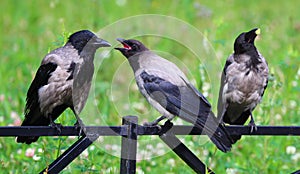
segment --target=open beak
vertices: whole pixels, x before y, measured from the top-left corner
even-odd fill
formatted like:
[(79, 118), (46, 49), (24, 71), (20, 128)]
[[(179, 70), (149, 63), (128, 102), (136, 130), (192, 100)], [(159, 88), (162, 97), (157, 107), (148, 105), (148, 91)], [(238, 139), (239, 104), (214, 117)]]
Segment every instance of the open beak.
[(131, 48), (126, 42), (126, 40), (122, 38), (117, 38), (116, 40), (120, 42), (123, 46), (123, 48), (118, 47), (114, 48), (121, 51), (122, 50), (130, 50)]

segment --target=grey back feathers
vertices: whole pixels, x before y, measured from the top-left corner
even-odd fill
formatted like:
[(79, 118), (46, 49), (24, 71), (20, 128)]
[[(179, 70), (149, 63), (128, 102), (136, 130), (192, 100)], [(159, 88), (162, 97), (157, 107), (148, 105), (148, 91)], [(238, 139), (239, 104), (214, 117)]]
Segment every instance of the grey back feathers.
[[(46, 126), (53, 123), (64, 110), (68, 108), (71, 108), (76, 116), (79, 114), (75, 112), (74, 107), (78, 103), (74, 103), (73, 87), (74, 79), (82, 79), (79, 77), (84, 76), (88, 83), (77, 83), (76, 87), (81, 88), (80, 84), (84, 90), (79, 90), (83, 96), (88, 96), (82, 93), (89, 93), (90, 83), (93, 73), (93, 62), (95, 51), (102, 46), (110, 46), (110, 44), (104, 40), (100, 39), (94, 34), (86, 29), (72, 34), (65, 45), (52, 51), (44, 57), (34, 79), (31, 84), (27, 93), (25, 112), (25, 118), (21, 126), (28, 126), (32, 125), (37, 126)], [(37, 141), (38, 137), (17, 137), (17, 142), (30, 144), (31, 143)], [(79, 104), (80, 103), (85, 103), (86, 98), (80, 98)], [(88, 69), (88, 72), (80, 73), (84, 69)], [(82, 66), (86, 64), (89, 66)]]
[[(222, 75), (221, 80), (221, 84), (219, 93), (218, 108), (218, 118), (222, 120), (226, 123), (232, 124), (243, 125), (252, 114), (252, 112), (257, 105), (261, 100), (268, 82), (268, 67), (267, 63), (265, 59), (256, 48), (254, 44), (254, 40), (258, 29), (254, 29), (248, 32), (240, 34), (235, 41), (234, 46), (234, 53), (227, 58), (225, 66)], [(234, 137), (234, 141), (238, 140), (241, 137)]]
[[(159, 56), (148, 49), (140, 42), (135, 40), (131, 40), (117, 39), (123, 44), (124, 48), (115, 48), (118, 50), (127, 58), (134, 72), (135, 78), (140, 91), (150, 104), (164, 116), (171, 120), (176, 116), (178, 116), (182, 119), (191, 123), (197, 127), (204, 128), (204, 133), (210, 136), (211, 139), (221, 151), (225, 152), (230, 151), (232, 142), (225, 129), (219, 123), (211, 111), (211, 106), (207, 100), (188, 80), (184, 73), (173, 63)], [(132, 50), (133, 46), (134, 47), (139, 49)]]

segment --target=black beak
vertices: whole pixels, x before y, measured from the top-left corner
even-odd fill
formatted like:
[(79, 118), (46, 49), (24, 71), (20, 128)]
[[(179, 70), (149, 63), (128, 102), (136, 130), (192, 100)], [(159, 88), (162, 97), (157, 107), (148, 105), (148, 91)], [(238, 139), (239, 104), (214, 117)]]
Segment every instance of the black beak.
[(126, 42), (126, 40), (122, 38), (117, 38), (116, 40), (120, 42), (124, 47), (123, 48), (119, 47), (113, 48), (117, 50), (118, 50), (122, 52), (123, 51), (130, 50), (131, 48)]
[(94, 42), (93, 43), (93, 44), (98, 46), (99, 47), (109, 47), (112, 45), (107, 41), (99, 38), (95, 38)]
[(256, 36), (260, 34), (260, 29), (259, 28), (255, 28), (245, 34), (245, 37), (246, 41), (250, 43), (254, 43), (254, 41), (256, 37)]

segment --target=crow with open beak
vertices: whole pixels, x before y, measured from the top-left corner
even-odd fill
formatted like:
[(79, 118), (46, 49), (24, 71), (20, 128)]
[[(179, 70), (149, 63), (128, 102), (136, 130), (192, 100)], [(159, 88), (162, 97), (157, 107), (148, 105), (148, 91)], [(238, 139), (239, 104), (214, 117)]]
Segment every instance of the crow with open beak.
[[(87, 30), (82, 30), (72, 34), (65, 45), (52, 51), (45, 56), (31, 84), (27, 93), (25, 112), (25, 118), (21, 126), (45, 126), (50, 125), (60, 131), (61, 125), (54, 122), (67, 108), (70, 108), (74, 113), (77, 119), (77, 124), (81, 123), (78, 115), (82, 109), (86, 101), (89, 92), (94, 69), (94, 65), (93, 62), (96, 50), (101, 47), (107, 47), (112, 46), (106, 41), (99, 38), (93, 33)], [(37, 141), (39, 137), (37, 136), (18, 136), (16, 140), (19, 143), (23, 143), (30, 144)]]
[[(257, 130), (253, 117), (252, 112), (261, 100), (268, 83), (268, 67), (267, 63), (265, 59), (260, 53), (254, 45), (254, 41), (258, 34), (260, 34), (260, 29), (256, 28), (248, 32), (241, 33), (236, 39), (234, 43), (234, 53), (230, 55), (227, 59), (222, 75), (221, 80), (221, 84), (219, 93), (218, 108), (218, 118), (222, 120), (226, 123), (233, 125), (242, 125), (250, 118), (249, 126), (251, 126), (251, 132), (253, 132), (253, 129)], [(235, 142), (241, 138), (241, 136), (232, 136), (233, 141)]]
[(171, 121), (175, 116), (179, 116), (180, 118), (193, 124), (199, 128), (203, 128), (204, 133), (208, 135), (217, 148), (224, 152), (230, 151), (232, 142), (224, 127), (218, 123), (217, 119), (211, 111), (211, 105), (207, 100), (188, 80), (184, 73), (173, 63), (159, 56), (144, 46), (140, 41), (134, 40), (117, 39), (123, 46), (123, 48), (114, 48), (121, 52), (128, 60), (134, 72), (137, 85), (140, 91), (150, 104), (162, 114), (162, 116), (150, 124), (155, 126), (160, 121), (166, 118)]

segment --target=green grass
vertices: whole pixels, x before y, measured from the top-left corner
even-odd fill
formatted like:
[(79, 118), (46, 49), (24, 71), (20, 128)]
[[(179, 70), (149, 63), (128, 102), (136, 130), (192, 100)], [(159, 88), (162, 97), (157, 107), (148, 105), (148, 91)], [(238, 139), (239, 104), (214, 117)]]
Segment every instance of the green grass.
[[(101, 36), (116, 45), (115, 37), (130, 37), (137, 36), (151, 48), (178, 64), (198, 86), (201, 92), (206, 92), (215, 111), (219, 84), (218, 76), (228, 55), (232, 53), (234, 40), (238, 34), (256, 27), (260, 27), (262, 31), (261, 38), (256, 42), (256, 46), (268, 61), (271, 75), (269, 84), (262, 102), (256, 109), (254, 113), (256, 122), (261, 125), (300, 125), (299, 93), (300, 73), (300, 47), (299, 43), (300, 19), (299, 2), (295, 0), (291, 1), (217, 1), (173, 1), (169, 3), (158, 1), (130, 1), (122, 0), (110, 1), (106, 0), (100, 1), (95, 0), (81, 1), (41, 1), (35, 0), (29, 1), (5, 0), (0, 2), (1, 33), (0, 50), (1, 55), (0, 64), (0, 126), (17, 125), (23, 118), (23, 111), (27, 90), (43, 57), (49, 51), (62, 45), (67, 34), (82, 29), (88, 29), (96, 32), (101, 30)], [(217, 150), (211, 142), (206, 142), (207, 138), (195, 136), (182, 137), (189, 148), (202, 160), (217, 173), (233, 172), (240, 173), (290, 173), (300, 168), (300, 146), (298, 137), (272, 137), (244, 136), (227, 155)], [(92, 109), (95, 117), (82, 116), (87, 122), (96, 123), (100, 125), (120, 125), (122, 115), (138, 115), (140, 123), (146, 120), (151, 120), (160, 115), (150, 107), (136, 89), (132, 73), (124, 57), (116, 51), (105, 48), (98, 51), (98, 55), (105, 50), (110, 52), (108, 57), (102, 60), (100, 56), (96, 60), (97, 70), (94, 83), (95, 89), (92, 93), (98, 103), (95, 108), (90, 102), (85, 110), (86, 114)], [(29, 146), (15, 143), (14, 138), (0, 138), (0, 173), (36, 173), (49, 164), (76, 139), (64, 137), (41, 137), (38, 142)], [(87, 149), (88, 159), (81, 155), (61, 173), (119, 173), (119, 150), (120, 138), (114, 138), (104, 137), (92, 148)], [(137, 166), (139, 173), (193, 173), (193, 171), (174, 154), (167, 149), (157, 137), (140, 137), (140, 151), (154, 158), (138, 160)], [(187, 31), (181, 26), (173, 25), (162, 17), (150, 24), (142, 20), (120, 25), (119, 20), (140, 14), (157, 14), (175, 17), (186, 22)], [(71, 125), (75, 122), (72, 112), (68, 111), (57, 120), (65, 125)], [(142, 37), (140, 33), (153, 30), (164, 32), (175, 38), (148, 35)], [(28, 148), (34, 148), (37, 158), (28, 157), (24, 154)], [(199, 37), (191, 35), (192, 25), (204, 35)], [(287, 146), (294, 146), (297, 150), (291, 154), (286, 152)], [(208, 42), (206, 55), (204, 41), (205, 36)], [(218, 67), (210, 67), (210, 64), (220, 63)], [(202, 54), (197, 54), (196, 48)], [(191, 44), (186, 47), (183, 43)], [(211, 85), (207, 90), (206, 85)]]

